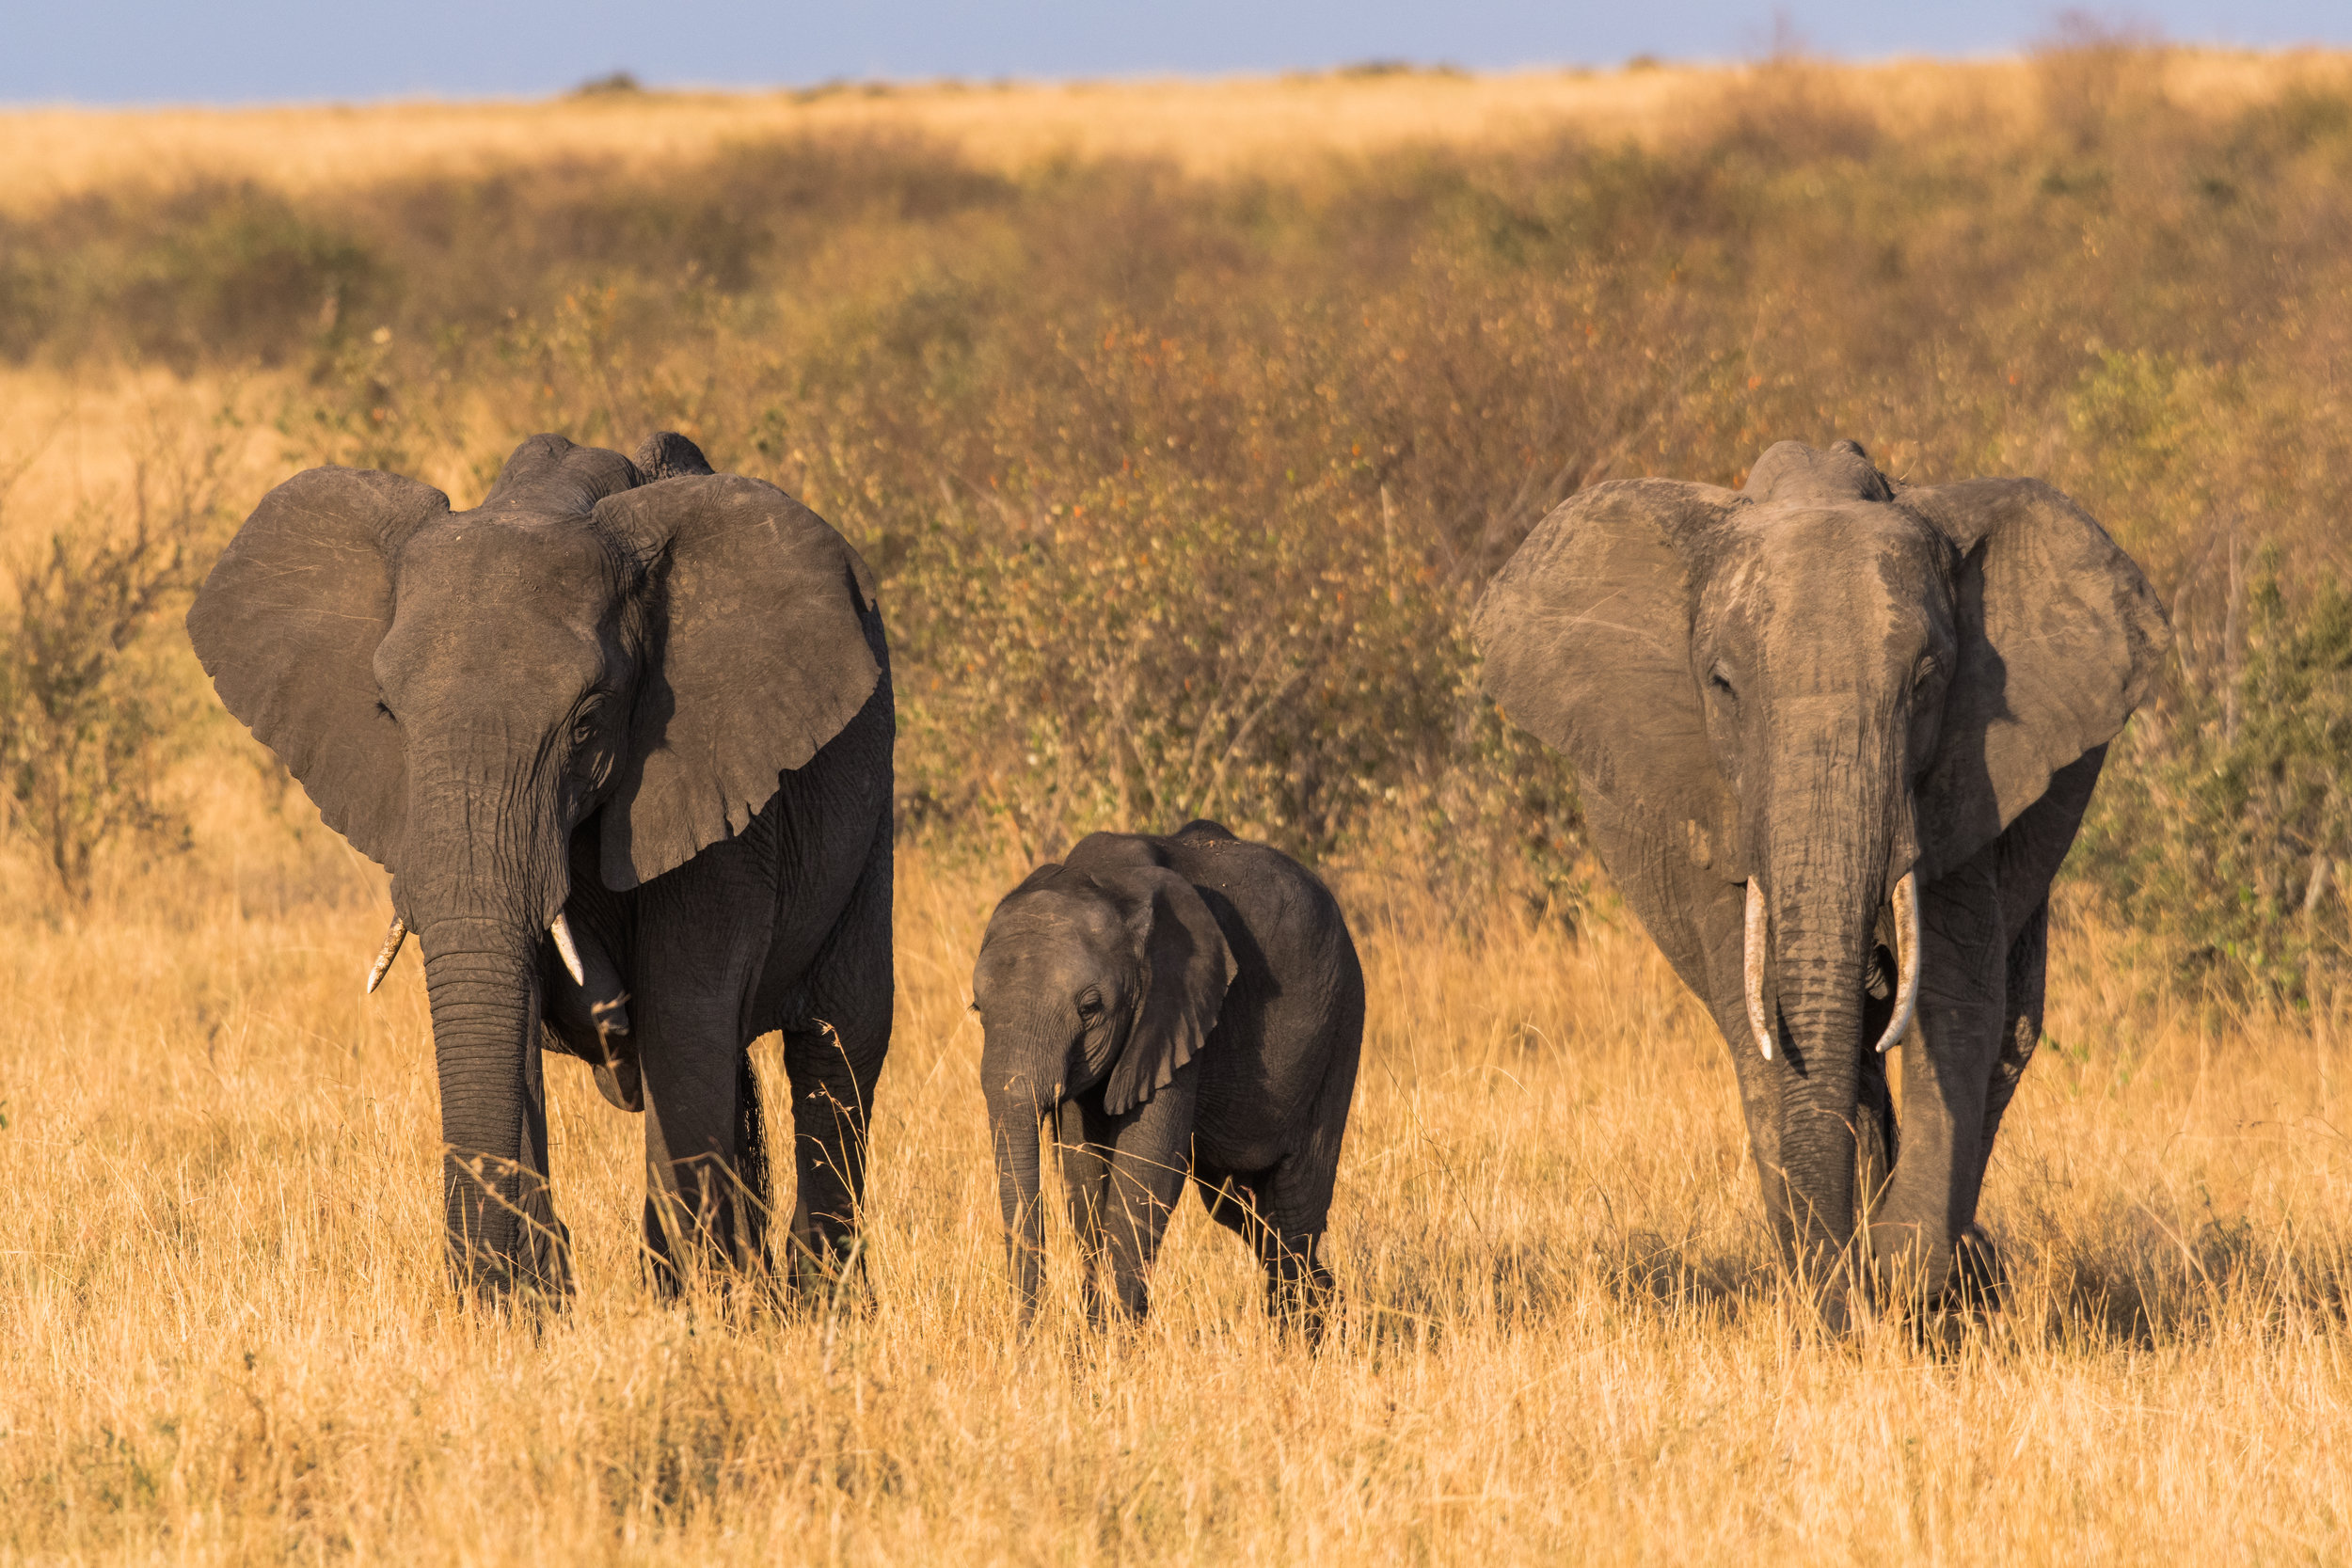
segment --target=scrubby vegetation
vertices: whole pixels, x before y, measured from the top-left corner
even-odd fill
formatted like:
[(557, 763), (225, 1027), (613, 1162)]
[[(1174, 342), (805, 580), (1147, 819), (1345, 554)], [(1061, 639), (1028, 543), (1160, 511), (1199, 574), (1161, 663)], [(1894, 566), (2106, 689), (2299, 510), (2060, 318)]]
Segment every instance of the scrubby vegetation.
[[(1050, 847), (1092, 825), (1222, 814), (1325, 859), (1414, 834), (1481, 869), (1504, 857), (1531, 898), (1573, 901), (1573, 800), (1557, 764), (1499, 731), (1474, 696), (1463, 613), (1486, 574), (1546, 510), (1584, 483), (1648, 471), (1731, 482), (1771, 439), (1859, 437), (1900, 474), (2042, 473), (2083, 499), (2150, 569), (2180, 621), (2178, 678), (2118, 759), (2118, 803), (2172, 801), (2161, 779), (2201, 774), (2249, 668), (2248, 637), (2295, 639), (2337, 556), (2352, 459), (2344, 379), (2352, 250), (2352, 95), (2286, 74), (2273, 98), (2217, 119), (2150, 89), (2147, 54), (2096, 42), (2037, 62), (2038, 113), (1954, 110), (1902, 131), (1836, 71), (1786, 60), (1751, 73), (1654, 145), (1571, 136), (1490, 150), (1427, 146), (1290, 174), (1190, 178), (1145, 161), (991, 170), (940, 143), (874, 133), (741, 146), (692, 166), (627, 173), (591, 163), (292, 197), (249, 182), (92, 195), (8, 224), (3, 350), (21, 361), (270, 371), (285, 465), (329, 460), (434, 471), (466, 499), (516, 437), (541, 426), (622, 446), (657, 423), (687, 428), (724, 463), (774, 477), (843, 526), (883, 571), (906, 687), (905, 811), (912, 829)], [(2201, 976), (2299, 999), (2343, 958), (2341, 898), (2300, 907), (2314, 863), (2352, 853), (2324, 813), (2270, 820), (2267, 804), (2191, 792), (2124, 827), (2133, 852), (2088, 861), (2134, 923), (2194, 951)], [(2256, 611), (2248, 562), (2267, 547), (2287, 588)], [(2224, 933), (2193, 909), (2243, 908)]]

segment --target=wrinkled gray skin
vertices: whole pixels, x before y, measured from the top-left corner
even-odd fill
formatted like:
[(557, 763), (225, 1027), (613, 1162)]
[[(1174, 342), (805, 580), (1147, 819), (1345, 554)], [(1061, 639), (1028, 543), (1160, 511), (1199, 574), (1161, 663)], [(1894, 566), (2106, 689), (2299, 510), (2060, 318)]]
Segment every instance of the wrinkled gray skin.
[(1033, 1313), (1041, 1283), (1044, 1227), (1040, 1197), (1041, 1122), (1060, 1146), (1075, 1229), (1085, 1248), (1089, 1314), (1146, 1312), (1148, 1269), (1188, 1172), (1212, 1215), (1248, 1243), (1265, 1271), (1269, 1312), (1319, 1337), (1332, 1282), (1319, 1254), (1358, 1065), (1364, 1005), (1362, 974), (1340, 908), (1319, 880), (1279, 850), (1237, 839), (1216, 822), (1196, 821), (1166, 837), (1097, 833), (1031, 875), (993, 911), (975, 970), (974, 993), (984, 1029), (982, 1075), (1013, 1277), (1025, 1324)]
[[(187, 617), (193, 643), (227, 705), (287, 763), (331, 825), (391, 872), (394, 910), (421, 941), (440, 1088), (449, 1262), (460, 1291), (567, 1292), (568, 1249), (549, 1199), (540, 1047), (582, 1055), (615, 1105), (646, 1112), (645, 1234), (659, 1279), (674, 1287), (686, 1248), (743, 1267), (765, 1259), (770, 1193), (760, 1104), (744, 1047), (770, 1029), (785, 1031), (798, 1183), (790, 1249), (801, 1278), (822, 1278), (847, 1255), (863, 1179), (867, 1112), (891, 1030), (891, 698), (882, 627), (865, 564), (833, 530), (772, 485), (712, 472), (690, 441), (664, 432), (630, 458), (541, 435), (518, 447), (479, 509), (453, 514), (441, 492), (388, 473), (328, 467), (302, 472), (266, 496), (215, 567)], [(560, 911), (575, 936), (587, 983), (574, 983), (548, 935)]]
[[(1877, 1292), (1915, 1303), (1994, 1275), (1974, 1212), (1994, 1132), (2041, 1033), (2048, 886), (2075, 834), (2108, 743), (2150, 688), (2170, 639), (2166, 615), (2138, 571), (2088, 515), (2045, 483), (1999, 478), (1914, 489), (1894, 485), (1849, 441), (1824, 452), (1784, 441), (1762, 454), (1741, 491), (1661, 480), (1602, 484), (1577, 495), (1543, 522), (1490, 585), (1476, 612), (1487, 687), (1511, 719), (1566, 753), (1576, 768), (1592, 845), (1678, 974), (1710, 1008), (1732, 1052), (1755, 1160), (1783, 1254), (1815, 1287), (1833, 1323), (1849, 1312), (1842, 1267), (1862, 1218)], [(1894, 1012), (1892, 893), (1915, 869), (1923, 927), (1918, 1013), (1903, 1042), (1900, 1141), (1876, 1041)], [(1764, 1006), (1777, 1044), (1769, 1061), (1756, 1045), (1745, 1007), (1743, 909), (1748, 879), (1760, 879), (1769, 923)]]

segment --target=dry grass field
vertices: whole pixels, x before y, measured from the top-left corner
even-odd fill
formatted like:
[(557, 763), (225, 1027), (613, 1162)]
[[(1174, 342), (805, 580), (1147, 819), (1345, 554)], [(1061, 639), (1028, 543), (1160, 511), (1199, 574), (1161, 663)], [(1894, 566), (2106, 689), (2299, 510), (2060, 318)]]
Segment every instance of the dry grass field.
[(568, 1061), (550, 1066), (558, 1195), (580, 1259), (577, 1304), (544, 1322), (457, 1310), (439, 1275), (431, 1041), (414, 958), (368, 1004), (356, 984), (382, 915), (354, 875), (349, 897), (283, 900), (259, 871), (83, 926), (9, 931), (0, 1176), (11, 1196), (0, 1433), (0, 1556), (13, 1560), (900, 1561), (2105, 1561), (2339, 1560), (2352, 1499), (2352, 1382), (2343, 1314), (2352, 1204), (2340, 1117), (2348, 1053), (2335, 1027), (2191, 1023), (2077, 933), (2061, 949), (2051, 1039), (2028, 1078), (1986, 1203), (2013, 1267), (2013, 1299), (1997, 1317), (1821, 1340), (1772, 1279), (1722, 1047), (1639, 935), (1610, 926), (1575, 943), (1501, 916), (1468, 927), (1344, 879), (1372, 985), (1369, 1051), (1333, 1224), (1344, 1326), (1319, 1356), (1268, 1333), (1243, 1252), (1189, 1203), (1173, 1230), (1148, 1326), (1104, 1337), (1081, 1329), (1061, 1249), (1057, 1302), (1029, 1342), (1015, 1338), (992, 1212), (966, 973), (988, 906), (1014, 865), (949, 874), (914, 856), (901, 882), (898, 1036), (879, 1094), (867, 1298), (834, 1312), (779, 1318), (709, 1293), (662, 1306), (634, 1264), (637, 1133)]
[[(2347, 614), (2311, 585), (2345, 562), (2352, 128), (2344, 59), (2092, 50), (2030, 61), (1467, 78), (1426, 72), (1279, 81), (108, 115), (1, 111), (0, 699), (83, 762), (0, 753), (0, 1561), (771, 1562), (2341, 1561), (2352, 1557), (2352, 1037), (2340, 778)], [(665, 1306), (638, 1272), (639, 1132), (568, 1059), (549, 1061), (554, 1176), (581, 1284), (567, 1311), (510, 1317), (462, 1310), (442, 1279), (432, 1041), (414, 949), (373, 1000), (358, 986), (387, 914), (382, 884), (212, 701), (177, 630), (179, 566), (87, 693), (60, 695), (24, 628), (104, 617), (30, 563), (150, 532), (201, 566), (268, 483), (320, 460), (397, 465), (469, 499), (517, 436), (542, 427), (625, 444), (659, 421), (811, 498), (882, 572), (902, 686), (898, 1035), (879, 1090), (865, 1288), (826, 1309), (785, 1314), (707, 1286)], [(1577, 852), (1573, 794), (1469, 697), (1458, 620), (1479, 576), (1565, 487), (1629, 472), (1732, 479), (1766, 437), (1852, 435), (1906, 470), (2050, 472), (2110, 522), (2176, 607), (2187, 658), (2111, 768), (2094, 868), (2061, 886), (2048, 1037), (2005, 1124), (1982, 1212), (2010, 1268), (2003, 1309), (1822, 1338), (1773, 1275), (1723, 1043)], [(1202, 803), (1318, 858), (1354, 922), (1371, 989), (1366, 1055), (1332, 1223), (1343, 1321), (1319, 1355), (1270, 1333), (1243, 1252), (1188, 1202), (1165, 1254), (1148, 1324), (1087, 1332), (1063, 1237), (1039, 1332), (1016, 1337), (993, 1206), (967, 978), (986, 912), (1038, 852), (1124, 812), (1165, 827)], [(33, 806), (60, 799), (136, 803), (77, 880), (43, 861)], [(664, 205), (666, 169), (738, 178), (780, 217)], [(1104, 788), (1104, 691), (1169, 716)], [(2235, 701), (2273, 677), (2297, 746), (2272, 757)], [(2234, 877), (2248, 916), (2217, 933), (2165, 920)], [(2312, 802), (2196, 791), (2274, 763)], [(1199, 695), (1271, 670), (1259, 725)], [(1205, 732), (1235, 765), (1203, 784), (1170, 761)], [(2285, 827), (2221, 853), (2195, 835), (2241, 819)], [(2249, 585), (2289, 562), (2282, 610)]]
[[(190, 179), (251, 179), (295, 193), (405, 176), (453, 176), (605, 158), (642, 169), (691, 162), (732, 144), (800, 135), (855, 132), (939, 136), (986, 166), (1013, 171), (1057, 160), (1159, 158), (1193, 173), (1275, 168), (1333, 153), (1365, 155), (1409, 145), (1493, 146), (1570, 130), (1607, 138), (1673, 139), (1754, 68), (1663, 66), (1617, 71), (1533, 71), (1496, 75), (1376, 68), (1312, 76), (1089, 83), (850, 84), (770, 95), (663, 92), (580, 95), (556, 103), (436, 103), (165, 110), (131, 115), (60, 107), (0, 107), (0, 155), (24, 174), (0, 191), (0, 210), (27, 211), (70, 195)], [(1964, 65), (1906, 59), (1838, 73), (1900, 126), (1961, 110), (2013, 124), (2036, 114), (2037, 85), (2029, 63), (2009, 58)], [(2286, 82), (2337, 85), (2352, 71), (2342, 57), (2196, 52), (2174, 53), (2161, 65), (2161, 89), (2173, 101), (2217, 117), (2276, 94)]]

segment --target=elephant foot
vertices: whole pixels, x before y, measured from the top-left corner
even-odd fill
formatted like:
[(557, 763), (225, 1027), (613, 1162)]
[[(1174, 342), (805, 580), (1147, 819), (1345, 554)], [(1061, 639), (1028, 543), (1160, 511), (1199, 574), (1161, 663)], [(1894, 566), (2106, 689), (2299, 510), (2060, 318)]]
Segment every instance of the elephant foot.
[(1980, 1226), (1971, 1223), (1955, 1244), (1952, 1275), (1939, 1304), (1949, 1309), (1993, 1311), (2000, 1309), (2006, 1295), (2006, 1273), (1997, 1249), (1990, 1235)]

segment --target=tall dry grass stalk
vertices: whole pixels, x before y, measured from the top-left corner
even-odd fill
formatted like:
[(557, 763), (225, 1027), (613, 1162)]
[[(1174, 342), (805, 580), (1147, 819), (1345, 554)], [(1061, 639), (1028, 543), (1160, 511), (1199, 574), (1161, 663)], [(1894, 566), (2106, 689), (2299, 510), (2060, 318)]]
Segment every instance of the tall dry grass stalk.
[(1577, 942), (1500, 911), (1441, 911), (1387, 882), (1344, 887), (1371, 981), (1368, 1057), (1332, 1223), (1344, 1326), (1319, 1357), (1268, 1332), (1245, 1255), (1189, 1202), (1173, 1228), (1147, 1326), (1102, 1336), (1079, 1325), (1067, 1237), (1056, 1237), (1053, 1307), (1029, 1343), (1015, 1338), (993, 1219), (966, 974), (987, 910), (1017, 865), (958, 869), (914, 855), (900, 881), (898, 1035), (879, 1094), (866, 1300), (834, 1312), (772, 1316), (707, 1291), (661, 1306), (635, 1265), (639, 1132), (564, 1061), (549, 1069), (559, 1200), (580, 1262), (579, 1300), (548, 1319), (469, 1316), (443, 1288), (435, 1222), (435, 1103), (427, 1016), (413, 959), (368, 1004), (358, 990), (382, 911), (359, 877), (323, 894), (284, 866), (155, 885), (112, 918), (68, 929), (13, 921), (0, 956), (0, 1189), (9, 1193), (0, 1419), (0, 1559), (834, 1561), (2111, 1560), (2337, 1556), (2352, 1495), (2342, 1437), (2352, 1412), (2341, 1300), (2348, 1252), (2341, 1024), (2199, 1023), (2167, 1010), (2079, 929), (2060, 942), (2051, 1038), (2013, 1113), (1984, 1208), (2013, 1269), (2010, 1305), (1994, 1318), (1823, 1342), (1771, 1277), (1723, 1046), (1638, 934), (1603, 921)]

